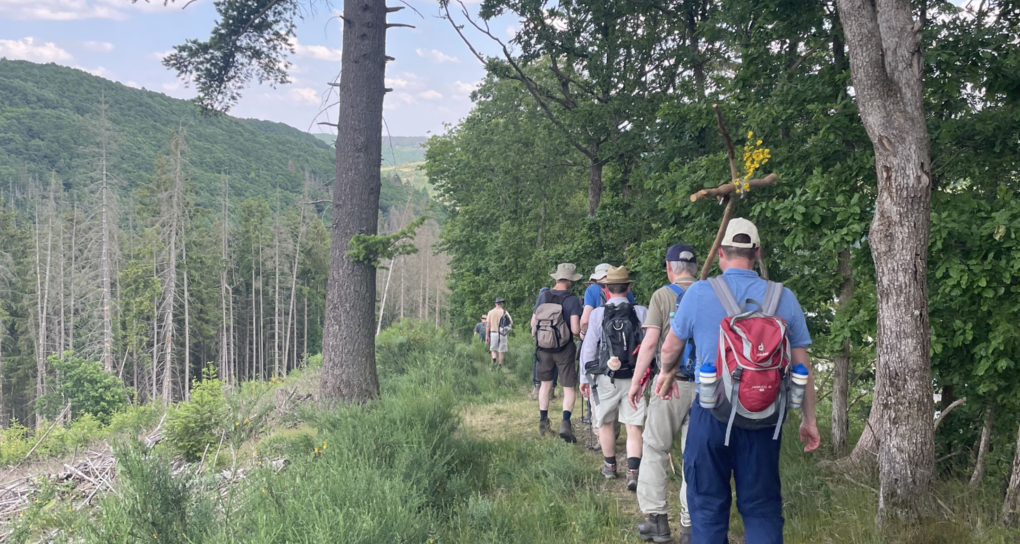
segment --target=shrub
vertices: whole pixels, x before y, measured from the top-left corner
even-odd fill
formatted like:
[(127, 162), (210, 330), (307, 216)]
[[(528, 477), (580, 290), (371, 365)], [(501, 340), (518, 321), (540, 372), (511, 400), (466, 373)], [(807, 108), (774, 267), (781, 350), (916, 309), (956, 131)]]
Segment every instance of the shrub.
[(70, 403), (72, 419), (88, 413), (104, 424), (108, 423), (112, 415), (126, 407), (129, 398), (128, 391), (117, 377), (103, 370), (101, 363), (93, 361), (89, 362), (67, 351), (62, 358), (53, 354), (47, 359), (48, 365), (56, 371), (56, 389), (37, 401), (45, 414), (53, 418), (59, 413), (65, 402)]
[(5, 466), (19, 462), (26, 456), (34, 444), (30, 439), (33, 432), (15, 419), (11, 421), (9, 426), (5, 429), (0, 430), (0, 466)]
[(203, 371), (204, 379), (195, 381), (191, 393), (191, 400), (179, 404), (168, 413), (166, 423), (166, 436), (170, 445), (191, 462), (201, 459), (207, 448), (216, 445), (222, 432), (225, 402), (221, 382), (215, 378), (216, 370), (210, 366)]

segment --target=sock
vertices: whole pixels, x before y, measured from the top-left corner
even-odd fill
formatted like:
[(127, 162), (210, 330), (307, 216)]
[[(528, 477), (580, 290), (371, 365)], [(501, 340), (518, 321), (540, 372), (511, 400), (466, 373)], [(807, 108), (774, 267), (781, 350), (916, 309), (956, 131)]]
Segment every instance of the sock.
[(628, 457), (627, 460), (628, 470), (638, 470), (641, 462), (641, 457)]
[(563, 413), (563, 420), (566, 421), (570, 421), (570, 420), (572, 413), (573, 412), (569, 411), (564, 410)]
[(548, 410), (540, 410), (540, 421), (544, 421), (548, 420)]
[(616, 464), (616, 458), (614, 457), (604, 457), (604, 460), (606, 464), (615, 466)]
[(497, 360), (494, 356), (494, 358), (492, 358), (492, 364), (495, 365), (497, 364)]

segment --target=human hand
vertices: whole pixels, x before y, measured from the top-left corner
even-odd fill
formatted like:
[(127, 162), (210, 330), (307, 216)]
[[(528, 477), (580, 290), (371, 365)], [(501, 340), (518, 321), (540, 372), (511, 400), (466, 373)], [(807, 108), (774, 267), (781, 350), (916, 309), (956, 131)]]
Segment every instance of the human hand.
[(675, 371), (671, 372), (660, 372), (660, 373), (656, 380), (655, 393), (658, 397), (664, 400), (669, 400), (678, 394), (678, 389), (675, 383)]
[(589, 398), (591, 385), (587, 383), (582, 383), (579, 388), (581, 393), (582, 397), (587, 398), (585, 399)]
[(819, 448), (820, 444), (820, 435), (815, 421), (805, 419), (800, 426), (800, 439), (802, 443), (806, 442), (804, 449), (805, 452), (812, 452)]
[(637, 405), (643, 396), (644, 391), (640, 384), (640, 380), (632, 380), (632, 381), (628, 395), (628, 401), (633, 410), (637, 410)]

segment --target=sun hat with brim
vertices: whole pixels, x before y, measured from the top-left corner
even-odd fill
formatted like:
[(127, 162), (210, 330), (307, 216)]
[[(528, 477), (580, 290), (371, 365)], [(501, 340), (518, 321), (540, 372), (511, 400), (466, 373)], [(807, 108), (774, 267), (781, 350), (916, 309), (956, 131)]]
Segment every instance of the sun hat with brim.
[(634, 282), (634, 280), (630, 279), (626, 267), (622, 266), (620, 267), (610, 267), (605, 278), (598, 283), (601, 285), (607, 285), (630, 284)]
[(593, 273), (589, 277), (590, 280), (597, 282), (603, 279), (606, 275), (611, 265), (607, 263), (602, 263), (597, 265)]
[(571, 263), (560, 263), (557, 267), (556, 271), (550, 275), (556, 281), (567, 280), (574, 282), (580, 280), (583, 276), (576, 272), (576, 266)]

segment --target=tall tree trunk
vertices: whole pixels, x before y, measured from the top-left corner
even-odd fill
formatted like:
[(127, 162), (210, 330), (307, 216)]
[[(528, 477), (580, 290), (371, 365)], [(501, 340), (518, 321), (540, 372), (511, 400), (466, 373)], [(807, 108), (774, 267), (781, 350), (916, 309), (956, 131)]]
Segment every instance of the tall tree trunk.
[(184, 380), (183, 389), (185, 401), (190, 400), (190, 385), (191, 381), (190, 368), (190, 324), (188, 282), (188, 269), (186, 247), (186, 240), (182, 239), (183, 291), (184, 327)]
[[(834, 358), (832, 405), (832, 431), (831, 438), (835, 455), (842, 456), (846, 454), (848, 439), (848, 404), (849, 382), (850, 344), (849, 338), (844, 338), (841, 353)], [(854, 284), (850, 262), (850, 248), (843, 248), (838, 255), (838, 268), (842, 281), (840, 289), (839, 306), (838, 311), (846, 308), (853, 296)]]
[(58, 258), (60, 267), (59, 274), (59, 291), (58, 295), (59, 305), (59, 316), (58, 337), (57, 345), (58, 347), (58, 354), (63, 360), (63, 355), (66, 349), (66, 327), (67, 323), (66, 318), (66, 292), (65, 288), (66, 270), (65, 264), (66, 260), (65, 243), (64, 218), (59, 216), (58, 221), (60, 229), (59, 236), (59, 254)]
[(235, 384), (231, 373), (230, 340), (230, 332), (227, 319), (228, 289), (227, 284), (227, 269), (229, 265), (228, 256), (228, 233), (229, 217), (228, 213), (229, 187), (228, 177), (224, 176), (223, 180), (221, 209), (222, 213), (220, 279), (221, 309), (220, 376), (227, 384)]
[[(603, 187), (603, 171), (605, 162), (594, 158), (589, 158), (589, 208), (588, 213), (589, 217), (595, 217), (601, 198)], [(598, 150), (597, 146), (593, 153), (597, 156)]]
[(372, 326), (376, 296), (376, 268), (352, 260), (346, 255), (351, 238), (357, 233), (376, 234), (378, 227), (378, 208), (380, 192), (380, 168), (385, 64), (386, 0), (344, 0), (342, 64), (339, 93), (336, 181), (334, 187), (331, 262), (327, 291), (323, 344), (323, 367), (321, 381), (321, 398), (327, 405), (339, 401), (359, 403), (379, 395), (379, 386), (375, 362), (374, 336)]
[(266, 350), (264, 304), (263, 247), (261, 233), (259, 239), (259, 253), (258, 294), (258, 326), (257, 330), (258, 344), (258, 380), (266, 380)]
[(1011, 473), (1001, 514), (1001, 521), (1007, 525), (1016, 525), (1018, 514), (1018, 509), (1020, 509), (1020, 430), (1018, 434)]
[[(290, 294), (290, 299), (288, 307), (288, 312), (287, 331), (284, 346), (284, 356), (287, 356), (291, 335), (290, 337), (291, 326), (293, 323), (294, 333), (294, 351), (296, 355), (297, 336), (296, 331), (296, 288), (297, 278), (300, 262), (300, 256), (301, 246), (305, 230), (305, 203), (308, 199), (307, 184), (307, 179), (304, 188), (302, 199), (302, 203), (300, 206), (298, 235), (294, 251), (294, 261), (292, 267)], [(297, 359), (295, 354), (294, 361), (295, 369), (297, 365)]]
[(306, 295), (303, 300), (304, 301), (303, 334), (302, 364), (303, 369), (304, 368), (304, 364), (307, 360), (308, 356), (307, 347), (308, 349), (308, 300)]
[(389, 269), (387, 273), (387, 279), (385, 284), (383, 296), (380, 304), (377, 328), (374, 335), (378, 336), (381, 330), (387, 297), (389, 287), (396, 261), (395, 259), (391, 259), (389, 265)]
[(74, 350), (75, 314), (75, 310), (77, 305), (75, 277), (77, 268), (76, 263), (77, 241), (77, 211), (76, 202), (72, 207), (72, 222), (71, 245), (71, 273), (69, 291), (70, 302), (67, 345), (70, 350)]
[[(37, 207), (36, 220), (36, 262), (37, 278), (36, 283), (37, 291), (38, 343), (36, 349), (37, 362), (36, 401), (45, 394), (47, 328), (48, 320), (50, 276), (51, 266), (53, 218), (55, 211), (54, 193), (56, 184), (56, 178), (52, 178), (50, 186), (50, 194), (46, 209), (47, 215), (46, 256), (45, 267), (41, 270), (41, 250), (39, 238), (39, 215)], [(37, 404), (35, 416), (37, 429), (43, 420), (40, 410)]]
[(989, 450), (991, 436), (994, 423), (995, 411), (993, 406), (989, 406), (986, 411), (981, 436), (980, 436), (975, 465), (969, 484), (969, 489), (972, 490), (979, 488), (984, 476), (986, 465), (986, 456)]
[(274, 298), (273, 302), (274, 306), (274, 346), (273, 377), (280, 377), (280, 299), (279, 295), (280, 291), (280, 226), (279, 222), (280, 212), (280, 205), (279, 188), (277, 188), (277, 204), (274, 223), (274, 285)]
[[(159, 308), (159, 299), (158, 295), (154, 295), (153, 306), (152, 335), (153, 344), (152, 349), (151, 389), (150, 401), (154, 401), (157, 397), (157, 383), (158, 365), (159, 343), (159, 328), (158, 324)], [(153, 278), (158, 277), (157, 266), (157, 253), (154, 247), (153, 256)]]
[(838, 13), (846, 34), (853, 82), (862, 121), (874, 146), (878, 184), (877, 202), (869, 237), (876, 270), (878, 307), (878, 372), (886, 386), (878, 391), (877, 403), (882, 405), (881, 443), (879, 453), (880, 496), (877, 523), (880, 527), (886, 519), (916, 519), (923, 509), (921, 501), (929, 489), (934, 474), (933, 391), (930, 363), (930, 334), (927, 301), (927, 255), (930, 215), (930, 176), (929, 141), (924, 117), (921, 75), (923, 65), (919, 32), (920, 24), (914, 22), (910, 0), (837, 0)]
[(101, 201), (100, 208), (101, 232), (100, 265), (102, 296), (101, 304), (103, 337), (102, 359), (104, 371), (113, 372), (113, 332), (111, 307), (112, 303), (111, 265), (111, 241), (110, 230), (113, 225), (111, 216), (112, 196), (109, 189), (107, 167), (107, 140), (105, 130), (105, 102), (101, 106), (103, 129), (101, 141), (101, 164), (100, 195)]

